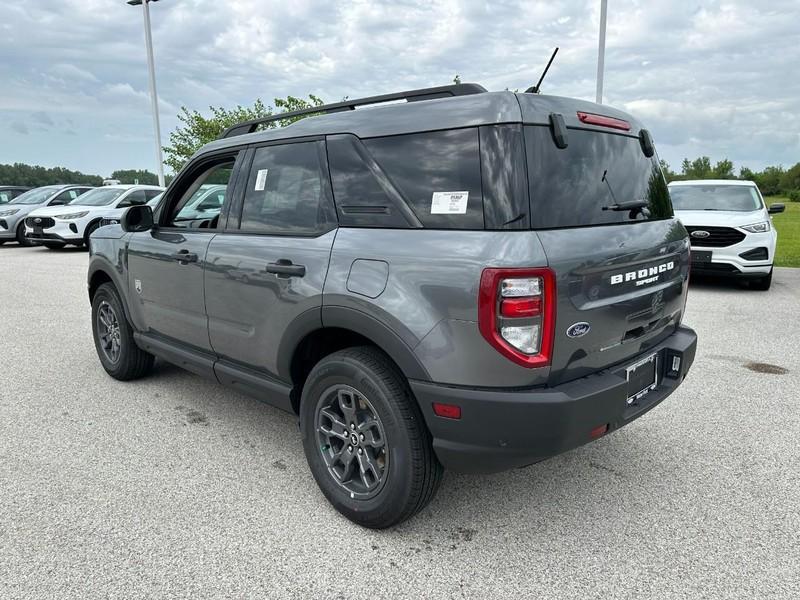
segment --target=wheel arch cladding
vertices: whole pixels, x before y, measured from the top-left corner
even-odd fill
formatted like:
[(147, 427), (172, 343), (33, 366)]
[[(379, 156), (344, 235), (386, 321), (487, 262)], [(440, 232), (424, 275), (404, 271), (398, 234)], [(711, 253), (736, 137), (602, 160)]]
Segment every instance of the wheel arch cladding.
[[(369, 331), (369, 327), (350, 327), (339, 325), (321, 327), (309, 333), (299, 341), (291, 355), (289, 370), (291, 380), (294, 385), (291, 399), (294, 410), (298, 412), (300, 399), (305, 382), (314, 365), (327, 356), (342, 349), (358, 346), (371, 346), (383, 352), (397, 367), (406, 379), (429, 380), (427, 372), (408, 347), (394, 334), (389, 331), (381, 332), (375, 330)], [(365, 320), (370, 318), (365, 316)]]
[(123, 308), (125, 318), (131, 323), (130, 312), (126, 295), (126, 289), (112, 272), (99, 266), (91, 265), (88, 277), (88, 292), (90, 304), (92, 302), (95, 295), (100, 286), (106, 283), (110, 283), (115, 287)]

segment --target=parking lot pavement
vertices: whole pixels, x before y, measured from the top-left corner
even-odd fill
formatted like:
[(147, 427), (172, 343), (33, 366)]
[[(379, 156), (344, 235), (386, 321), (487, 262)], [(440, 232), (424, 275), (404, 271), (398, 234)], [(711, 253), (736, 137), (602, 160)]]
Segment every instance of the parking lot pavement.
[(322, 497), (307, 469), (295, 418), (161, 362), (155, 374), (137, 383), (116, 383), (100, 369), (91, 338), (85, 283), (86, 252), (0, 246), (0, 598), (72, 597), (451, 598), (796, 598), (800, 596), (800, 356), (800, 270), (777, 269), (771, 292), (741, 290), (730, 284), (700, 283), (692, 286), (686, 320), (700, 335), (696, 363), (680, 391), (642, 419), (592, 444), (529, 468), (488, 476), (446, 474), (438, 496), (426, 511), (398, 528), (383, 532), (366, 531), (341, 518)]

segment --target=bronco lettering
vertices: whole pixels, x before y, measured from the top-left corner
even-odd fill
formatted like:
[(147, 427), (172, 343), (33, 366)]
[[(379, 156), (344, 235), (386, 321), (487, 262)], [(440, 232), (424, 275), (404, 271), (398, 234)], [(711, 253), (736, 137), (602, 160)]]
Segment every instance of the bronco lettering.
[(674, 260), (660, 265), (639, 270), (616, 274), (611, 275), (610, 280), (610, 284), (615, 285), (623, 282), (635, 281), (637, 286), (657, 281), (661, 273), (665, 273), (674, 269)]

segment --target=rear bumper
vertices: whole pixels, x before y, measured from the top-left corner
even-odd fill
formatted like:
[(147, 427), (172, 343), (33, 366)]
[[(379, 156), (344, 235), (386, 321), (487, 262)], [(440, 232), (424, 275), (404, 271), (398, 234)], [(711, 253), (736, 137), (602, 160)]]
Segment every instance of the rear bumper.
[[(680, 385), (694, 360), (697, 338), (694, 331), (686, 327), (679, 327), (676, 332), (657, 346), (623, 364), (556, 387), (527, 390), (489, 390), (456, 388), (412, 380), (411, 385), (433, 437), (433, 446), (438, 458), (445, 468), (463, 472), (489, 473), (532, 464), (592, 441), (591, 432), (599, 426), (608, 425), (609, 432), (622, 427), (660, 403)], [(659, 354), (657, 387), (631, 406), (627, 404), (626, 367), (653, 353)], [(461, 420), (438, 417), (433, 413), (432, 402), (440, 402), (460, 405), (462, 412)], [(675, 355), (681, 358), (680, 368), (674, 375), (666, 373)]]

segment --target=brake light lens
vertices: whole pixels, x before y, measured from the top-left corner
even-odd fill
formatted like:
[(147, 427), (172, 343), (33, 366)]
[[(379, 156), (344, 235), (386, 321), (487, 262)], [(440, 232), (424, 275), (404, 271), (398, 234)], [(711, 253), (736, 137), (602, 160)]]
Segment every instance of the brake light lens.
[(548, 268), (526, 269), (505, 269), (487, 268), (482, 272), (479, 295), (479, 328), (483, 337), (497, 350), (512, 361), (529, 368), (536, 368), (549, 365), (551, 360), (555, 319), (555, 274)]
[(628, 131), (631, 129), (630, 123), (624, 120), (597, 114), (578, 111), (577, 116), (581, 122), (588, 124), (617, 129)]

